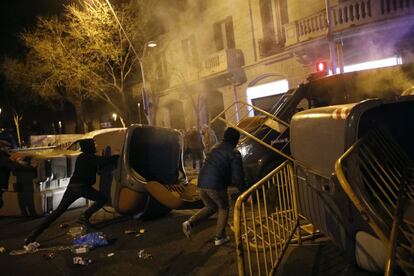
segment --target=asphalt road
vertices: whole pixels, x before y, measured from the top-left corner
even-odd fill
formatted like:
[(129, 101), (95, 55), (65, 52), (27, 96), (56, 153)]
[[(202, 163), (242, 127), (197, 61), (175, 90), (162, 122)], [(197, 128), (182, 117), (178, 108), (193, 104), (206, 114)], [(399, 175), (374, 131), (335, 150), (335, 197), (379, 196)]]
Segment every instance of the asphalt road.
[[(28, 218), (0, 218), (0, 246), (6, 247), (7, 251), (0, 254), (0, 261), (1, 275), (155, 275), (237, 275), (237, 270), (234, 237), (229, 243), (216, 248), (212, 241), (215, 223), (214, 217), (195, 230), (192, 240), (188, 240), (181, 231), (181, 223), (189, 217), (196, 210), (185, 210), (183, 211), (173, 211), (167, 216), (153, 220), (135, 220), (128, 217), (122, 217), (101, 211), (94, 218), (101, 227), (97, 230), (105, 233), (111, 241), (110, 245), (95, 249), (83, 255), (92, 259), (93, 263), (87, 266), (79, 266), (72, 263), (74, 254), (70, 250), (54, 251), (56, 257), (49, 260), (44, 256), (48, 251), (43, 251), (30, 254), (11, 256), (9, 251), (21, 248), (24, 237), (40, 222), (41, 218), (32, 219)], [(347, 263), (340, 253), (329, 240), (322, 239), (306, 243), (302, 246), (290, 246), (282, 265), (279, 269), (277, 275), (372, 275), (358, 270)], [(83, 209), (69, 210), (38, 239), (42, 247), (52, 247), (72, 244), (72, 237), (66, 234), (71, 226), (79, 226), (74, 222)], [(124, 234), (125, 230), (138, 230), (145, 229), (145, 233), (138, 236)], [(138, 257), (138, 252), (143, 249), (147, 253), (151, 254), (153, 258), (143, 259)], [(61, 229), (59, 225), (66, 222), (70, 227)], [(109, 258), (108, 253), (115, 253)]]
[[(236, 275), (234, 245), (230, 243), (218, 248), (213, 245), (211, 238), (214, 232), (214, 220), (209, 221), (195, 232), (193, 240), (188, 240), (181, 231), (181, 223), (193, 213), (193, 211), (175, 211), (170, 214), (157, 220), (141, 221), (120, 217), (108, 222), (104, 226), (97, 230), (105, 233), (112, 242), (109, 246), (95, 249), (83, 255), (93, 259), (93, 264), (86, 266), (78, 266), (72, 264), (73, 253), (68, 250), (60, 251), (55, 251), (56, 257), (51, 260), (46, 260), (43, 255), (47, 252), (39, 252), (31, 254), (12, 256), (6, 253), (0, 254), (0, 263), (2, 275), (122, 275), (210, 275), (214, 273), (222, 275)], [(1, 218), (0, 223), (0, 246), (4, 246), (8, 251), (21, 248), (24, 237), (33, 227), (39, 223), (40, 219), (14, 218)], [(72, 244), (72, 237), (67, 234), (69, 228), (61, 229), (58, 224), (67, 223), (71, 226), (78, 226), (74, 222), (82, 210), (80, 209), (67, 212), (41, 236), (38, 240), (42, 247), (51, 247)], [(137, 230), (145, 228), (145, 233), (138, 236), (125, 234), (124, 230)], [(153, 257), (149, 259), (139, 259), (138, 252), (143, 249)], [(108, 257), (108, 253), (114, 253), (113, 257)], [(111, 215), (107, 214), (109, 220)]]

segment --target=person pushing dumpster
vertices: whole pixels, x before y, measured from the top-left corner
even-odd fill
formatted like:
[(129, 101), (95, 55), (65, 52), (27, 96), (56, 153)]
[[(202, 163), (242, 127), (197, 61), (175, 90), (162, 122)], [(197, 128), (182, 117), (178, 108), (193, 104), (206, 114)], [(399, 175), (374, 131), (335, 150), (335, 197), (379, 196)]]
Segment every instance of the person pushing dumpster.
[(96, 151), (94, 139), (85, 139), (80, 141), (80, 145), (82, 153), (77, 158), (74, 171), (69, 184), (58, 207), (49, 215), (48, 215), (40, 225), (30, 233), (24, 241), (24, 245), (27, 245), (35, 241), (38, 236), (52, 223), (67, 210), (70, 205), (78, 199), (82, 197), (94, 201), (94, 204), (87, 209), (78, 219), (78, 223), (83, 224), (86, 226), (92, 226), (89, 221), (89, 218), (105, 204), (107, 200), (104, 194), (96, 190), (92, 186), (96, 180), (96, 176), (98, 169), (104, 166), (115, 163), (120, 155), (116, 155), (105, 157), (95, 155)]
[(242, 158), (240, 152), (235, 148), (238, 143), (241, 134), (235, 129), (230, 127), (225, 130), (223, 141), (219, 144), (213, 147), (208, 154), (204, 164), (200, 171), (198, 179), (198, 187), (201, 198), (204, 204), (204, 207), (182, 224), (182, 229), (185, 235), (189, 238), (191, 237), (191, 229), (218, 211), (218, 214), (214, 244), (219, 246), (229, 241), (229, 237), (226, 235), (225, 228), (227, 224), (229, 213), (229, 202), (228, 198), (227, 187), (232, 184), (238, 187), (239, 191), (244, 191), (245, 187), (244, 174), (242, 163)]

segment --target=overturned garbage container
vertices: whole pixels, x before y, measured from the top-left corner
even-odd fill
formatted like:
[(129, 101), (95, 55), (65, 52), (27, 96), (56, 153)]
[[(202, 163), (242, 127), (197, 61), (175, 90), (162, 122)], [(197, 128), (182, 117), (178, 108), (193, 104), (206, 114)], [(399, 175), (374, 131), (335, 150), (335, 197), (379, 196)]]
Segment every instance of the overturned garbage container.
[[(384, 270), (393, 220), (391, 215), (395, 210), (402, 172), (413, 163), (414, 151), (410, 126), (414, 117), (414, 97), (401, 97), (390, 99), (372, 99), (357, 103), (316, 108), (297, 113), (291, 120), (291, 152), (297, 163), (295, 170), (299, 204), (299, 212), (312, 222), (319, 230), (331, 238), (337, 246), (343, 250), (350, 261), (367, 270), (380, 272)], [(335, 169), (335, 164), (345, 153), (355, 149), (356, 154), (343, 163), (342, 173)], [(405, 161), (394, 164), (392, 159)], [(345, 175), (350, 181), (342, 181)], [(385, 179), (392, 176), (393, 181)], [(374, 144), (368, 147), (367, 142)], [(363, 142), (362, 150), (358, 149)]]
[(113, 205), (118, 212), (122, 213), (138, 215), (151, 218), (163, 215), (167, 213), (172, 209), (193, 208), (202, 206), (195, 186), (189, 183), (187, 179), (183, 164), (183, 137), (179, 131), (173, 129), (151, 126), (137, 125), (133, 125), (128, 128), (126, 133), (124, 147), (121, 154), (121, 163), (116, 171), (114, 177), (115, 185), (115, 192), (113, 198)]

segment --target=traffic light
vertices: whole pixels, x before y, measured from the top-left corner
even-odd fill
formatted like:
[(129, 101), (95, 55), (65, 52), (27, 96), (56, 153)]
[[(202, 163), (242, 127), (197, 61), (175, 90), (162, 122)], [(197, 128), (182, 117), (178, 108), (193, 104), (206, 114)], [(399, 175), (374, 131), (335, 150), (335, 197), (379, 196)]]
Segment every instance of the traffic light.
[(320, 72), (323, 73), (321, 72), (327, 73), (328, 71), (328, 66), (326, 61), (319, 61), (321, 62), (317, 62), (316, 71), (316, 72)]
[(327, 61), (319, 61), (317, 62), (316, 63), (316, 72), (310, 74), (307, 79), (308, 81), (312, 81), (326, 76), (329, 74), (329, 70)]

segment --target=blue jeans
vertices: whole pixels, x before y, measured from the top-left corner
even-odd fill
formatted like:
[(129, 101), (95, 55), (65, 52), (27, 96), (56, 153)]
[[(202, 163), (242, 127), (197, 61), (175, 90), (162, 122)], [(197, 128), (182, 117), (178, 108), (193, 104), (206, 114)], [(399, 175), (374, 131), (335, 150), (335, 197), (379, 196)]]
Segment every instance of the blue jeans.
[(200, 196), (205, 206), (201, 209), (189, 219), (191, 225), (195, 226), (201, 222), (205, 220), (218, 211), (218, 215), (216, 227), (216, 238), (223, 238), (226, 236), (225, 229), (228, 220), (229, 212), (229, 204), (227, 190), (219, 190), (203, 189), (199, 189)]

